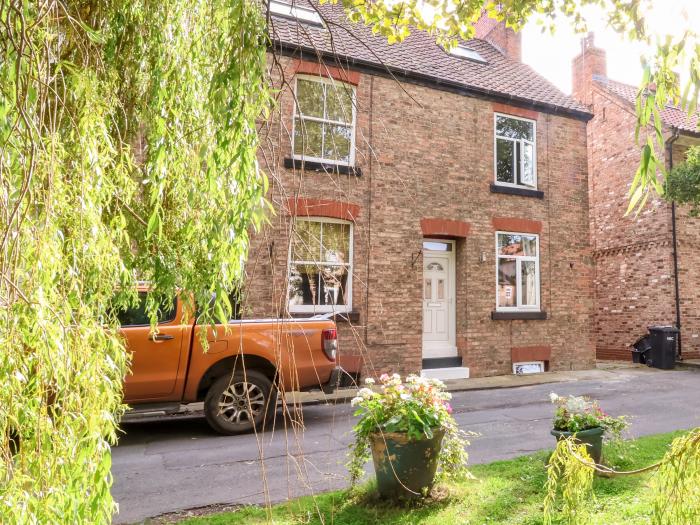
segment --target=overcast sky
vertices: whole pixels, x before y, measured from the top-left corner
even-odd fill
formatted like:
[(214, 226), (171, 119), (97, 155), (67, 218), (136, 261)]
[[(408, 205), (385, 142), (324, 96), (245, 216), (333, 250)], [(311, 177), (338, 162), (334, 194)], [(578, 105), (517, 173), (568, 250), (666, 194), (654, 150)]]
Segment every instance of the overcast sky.
[[(571, 27), (561, 24), (554, 36), (541, 33), (540, 27), (531, 22), (523, 31), (523, 61), (530, 65), (567, 94), (571, 94), (571, 61), (580, 52), (580, 40), (583, 35), (575, 34)], [(636, 85), (641, 81), (642, 69), (639, 56), (649, 51), (639, 44), (631, 43), (607, 27), (602, 16), (597, 11), (589, 11), (589, 29), (595, 33), (595, 45), (606, 50), (608, 76), (613, 79)], [(654, 0), (648, 19), (654, 21), (652, 28), (653, 33), (658, 35), (671, 34), (680, 34), (695, 20), (696, 27), (700, 22), (700, 0)]]

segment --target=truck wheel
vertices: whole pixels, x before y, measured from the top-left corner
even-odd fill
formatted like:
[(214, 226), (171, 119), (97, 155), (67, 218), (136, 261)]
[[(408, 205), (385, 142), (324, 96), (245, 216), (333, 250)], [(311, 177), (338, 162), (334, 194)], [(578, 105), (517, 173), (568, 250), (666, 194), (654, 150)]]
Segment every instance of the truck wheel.
[(215, 381), (208, 391), (204, 403), (205, 416), (209, 425), (216, 431), (222, 434), (231, 435), (249, 432), (253, 430), (262, 431), (266, 422), (270, 421), (276, 410), (277, 393), (271, 381), (262, 373), (252, 370), (245, 372), (236, 372), (232, 375), (226, 375)]

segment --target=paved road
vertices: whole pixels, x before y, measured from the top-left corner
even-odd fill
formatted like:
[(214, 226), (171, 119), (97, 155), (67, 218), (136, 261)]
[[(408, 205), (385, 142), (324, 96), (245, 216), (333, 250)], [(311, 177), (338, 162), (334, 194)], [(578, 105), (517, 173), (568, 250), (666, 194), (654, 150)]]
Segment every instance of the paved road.
[[(282, 423), (277, 430), (258, 437), (252, 435), (224, 437), (213, 434), (201, 418), (192, 417), (176, 420), (125, 425), (125, 434), (113, 452), (114, 495), (121, 508), (116, 523), (132, 523), (167, 512), (221, 503), (261, 503), (345, 487), (347, 482), (344, 466), (353, 418), (351, 406), (344, 404), (334, 406), (312, 405)], [(700, 426), (700, 406), (695, 401), (700, 395), (700, 372), (626, 369), (610, 374), (610, 380), (571, 382), (505, 389), (454, 393), (455, 416), (462, 428), (479, 433), (469, 448), (471, 463), (483, 463), (516, 456), (551, 447), (553, 439), (549, 434), (552, 409), (548, 399), (548, 393), (587, 395), (599, 399), (605, 410), (613, 414), (632, 415), (632, 435), (643, 435)], [(259, 462), (260, 452), (265, 459)]]

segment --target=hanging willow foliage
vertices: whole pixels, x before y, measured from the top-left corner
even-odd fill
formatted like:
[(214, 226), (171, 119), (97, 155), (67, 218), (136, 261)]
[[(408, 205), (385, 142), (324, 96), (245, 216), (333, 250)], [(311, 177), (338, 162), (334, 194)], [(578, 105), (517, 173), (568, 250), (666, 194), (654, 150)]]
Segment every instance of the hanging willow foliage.
[(605, 466), (595, 465), (585, 451), (585, 446), (576, 444), (571, 438), (559, 442), (549, 462), (546, 488), (547, 492), (544, 503), (544, 525), (550, 525), (556, 512), (555, 506), (558, 500), (562, 500), (562, 515), (564, 522), (570, 525), (582, 525), (587, 522), (586, 518), (592, 489), (593, 477), (595, 471), (609, 478), (642, 474), (654, 470), (650, 485), (650, 506), (653, 510), (651, 524), (656, 525), (686, 525), (700, 523), (700, 428), (696, 428), (688, 433), (675, 439), (667, 452), (660, 462), (632, 471), (619, 472)]
[(136, 280), (149, 280), (153, 288), (148, 307), (153, 319), (159, 306), (179, 289), (204, 306), (215, 292), (218, 300), (203, 313), (204, 321), (229, 319), (228, 295), (241, 275), (248, 244), (248, 228), (264, 221), (266, 181), (257, 171), (255, 119), (265, 114), (269, 101), (264, 80), (266, 41), (265, 18), (254, 0), (172, 0), (166, 3), (143, 0), (0, 0), (0, 521), (4, 523), (109, 523), (115, 509), (110, 494), (110, 443), (114, 443), (121, 409), (121, 387), (128, 360), (109, 307), (134, 301)]

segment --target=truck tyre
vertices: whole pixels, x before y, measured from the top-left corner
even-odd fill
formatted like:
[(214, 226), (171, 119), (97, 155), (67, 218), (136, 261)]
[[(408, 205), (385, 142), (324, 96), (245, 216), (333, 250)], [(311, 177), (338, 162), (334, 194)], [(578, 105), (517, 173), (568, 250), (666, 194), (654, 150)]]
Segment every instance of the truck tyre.
[(226, 375), (217, 379), (208, 390), (204, 404), (205, 416), (209, 425), (219, 433), (227, 435), (241, 434), (255, 430), (259, 432), (263, 430), (271, 419), (275, 412), (277, 403), (277, 391), (270, 379), (258, 371), (250, 370), (245, 373), (236, 371), (233, 375)]

